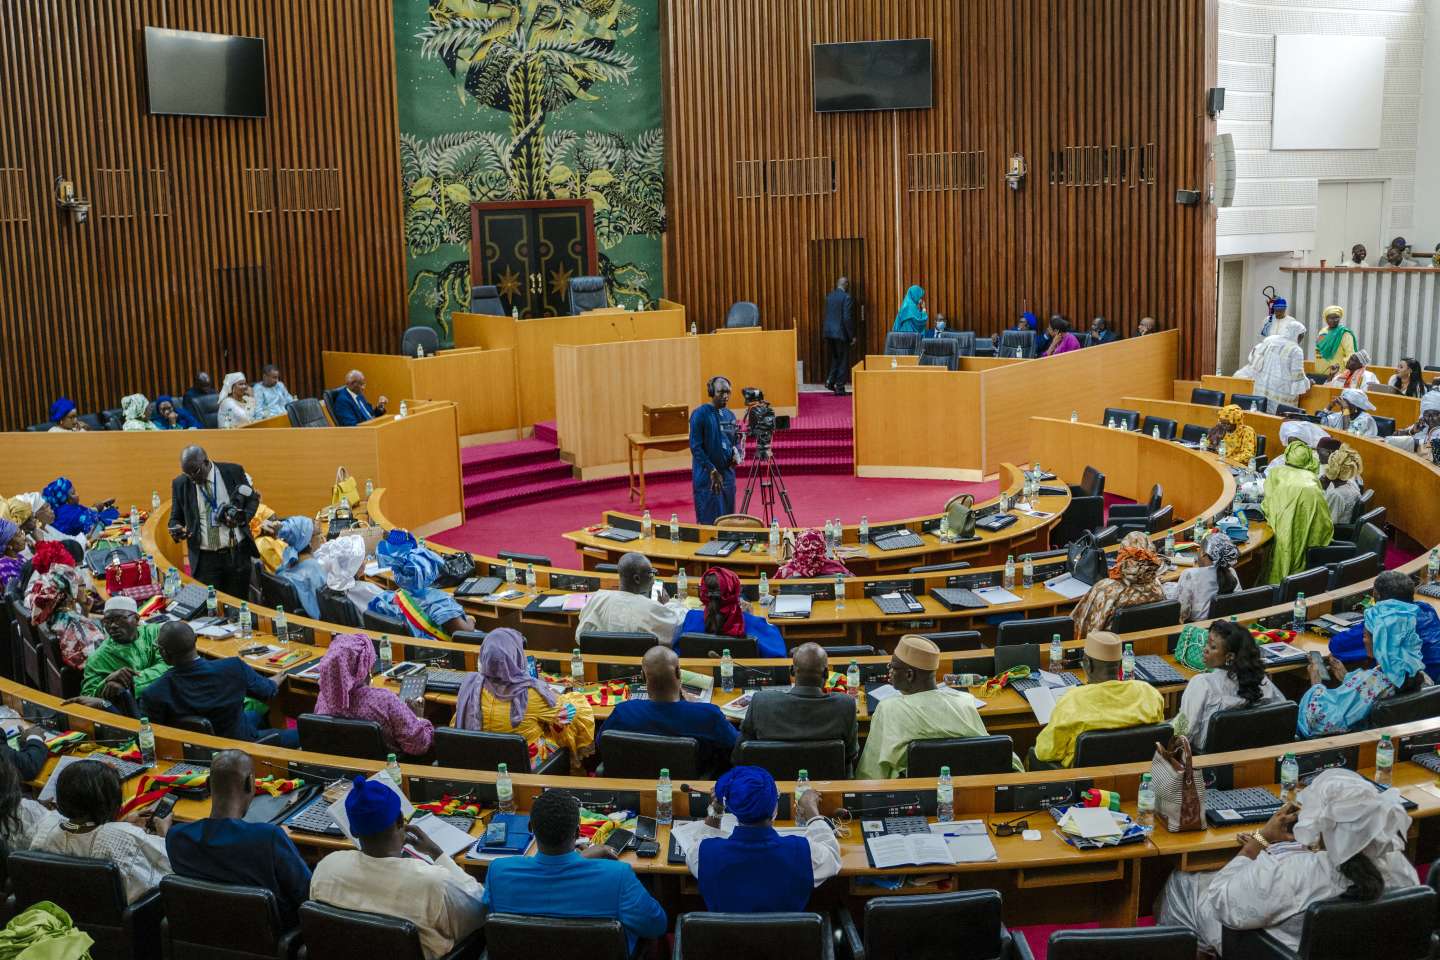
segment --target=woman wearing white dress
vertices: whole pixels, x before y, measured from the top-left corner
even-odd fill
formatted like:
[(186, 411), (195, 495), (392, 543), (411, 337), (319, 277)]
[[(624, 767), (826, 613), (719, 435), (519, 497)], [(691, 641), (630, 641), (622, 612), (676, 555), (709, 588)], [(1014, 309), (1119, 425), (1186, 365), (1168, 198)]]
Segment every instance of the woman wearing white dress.
[(232, 429), (246, 426), (255, 419), (255, 400), (249, 389), (245, 375), (240, 372), (232, 372), (225, 377), (220, 394), (221, 398), (217, 413), (218, 426), (222, 429)]
[(1220, 620), (1211, 624), (1202, 658), (1209, 671), (1190, 678), (1183, 693), (1177, 719), (1183, 718), (1187, 737), (1198, 752), (1205, 748), (1210, 722), (1216, 713), (1227, 709), (1258, 706), (1286, 700), (1268, 677), (1259, 648), (1249, 631), (1233, 621)]
[(15, 763), (7, 761), (0, 761), (0, 850), (11, 851), (28, 849), (38, 824), (48, 813), (45, 807), (30, 798), (23, 796), (19, 771)]
[(1195, 566), (1183, 571), (1177, 581), (1164, 585), (1167, 599), (1179, 599), (1181, 606), (1181, 623), (1187, 623), (1206, 618), (1215, 596), (1232, 593), (1240, 588), (1239, 578), (1234, 569), (1239, 557), (1238, 549), (1228, 536), (1222, 533), (1214, 533), (1207, 539)]

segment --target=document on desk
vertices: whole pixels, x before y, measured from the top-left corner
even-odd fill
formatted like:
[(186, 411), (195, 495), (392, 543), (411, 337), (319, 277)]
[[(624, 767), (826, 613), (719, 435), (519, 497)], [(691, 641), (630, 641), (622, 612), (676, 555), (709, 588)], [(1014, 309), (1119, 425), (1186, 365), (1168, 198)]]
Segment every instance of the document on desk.
[(867, 851), (875, 868), (880, 869), (931, 864), (952, 864), (956, 862), (944, 837), (931, 834), (887, 834), (866, 838)]
[(207, 626), (195, 631), (197, 635), (208, 638), (215, 639), (225, 639), (234, 636), (238, 633), (238, 626), (227, 623)]
[(944, 838), (955, 863), (988, 862), (998, 860), (998, 855), (988, 835), (984, 821), (979, 820), (938, 822), (930, 825), (931, 833)]
[(427, 814), (414, 819), (409, 823), (442, 849), (444, 856), (452, 857), (473, 845), (476, 838), (448, 822), (432, 814)]
[(1071, 600), (1079, 598), (1089, 592), (1092, 585), (1085, 583), (1069, 573), (1044, 581), (1044, 586), (1049, 590)]
[(810, 594), (783, 594), (776, 597), (771, 616), (773, 618), (807, 618), (812, 614), (813, 598)]
[(973, 591), (976, 595), (989, 604), (994, 605), (1017, 603), (1021, 601), (1021, 597), (1002, 587), (984, 587)]
[(877, 703), (899, 695), (899, 691), (887, 682), (866, 690), (867, 695), (873, 698)]
[(1048, 724), (1057, 700), (1073, 687), (1064, 687), (1054, 688), (1041, 684), (1026, 690), (1024, 694), (1038, 722), (1043, 725)]
[[(687, 853), (704, 838), (717, 835), (714, 831), (706, 827), (703, 820), (695, 820), (673, 825), (670, 834), (681, 850)], [(728, 837), (738, 824), (738, 820), (733, 814), (727, 813), (722, 816), (719, 831), (720, 836)]]
[(53, 804), (56, 799), (56, 789), (60, 772), (70, 765), (84, 758), (80, 756), (72, 754), (59, 757), (49, 778), (42, 788), (37, 800), (43, 804)]

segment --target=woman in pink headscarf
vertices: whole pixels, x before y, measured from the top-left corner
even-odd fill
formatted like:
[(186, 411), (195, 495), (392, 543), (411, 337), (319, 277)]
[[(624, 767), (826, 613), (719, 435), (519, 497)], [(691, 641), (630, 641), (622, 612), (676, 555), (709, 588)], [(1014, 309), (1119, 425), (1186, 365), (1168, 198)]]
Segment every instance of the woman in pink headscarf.
[(351, 633), (337, 635), (333, 638), (319, 667), (319, 694), (315, 713), (343, 718), (374, 721), (380, 725), (386, 743), (411, 756), (427, 755), (433, 745), (434, 723), (419, 717), (392, 691), (371, 686), (370, 681), (375, 661), (374, 647), (368, 636)]
[(812, 578), (839, 574), (850, 577), (850, 571), (840, 562), (827, 556), (824, 536), (820, 530), (808, 529), (801, 532), (796, 539), (792, 558), (778, 568), (775, 579)]

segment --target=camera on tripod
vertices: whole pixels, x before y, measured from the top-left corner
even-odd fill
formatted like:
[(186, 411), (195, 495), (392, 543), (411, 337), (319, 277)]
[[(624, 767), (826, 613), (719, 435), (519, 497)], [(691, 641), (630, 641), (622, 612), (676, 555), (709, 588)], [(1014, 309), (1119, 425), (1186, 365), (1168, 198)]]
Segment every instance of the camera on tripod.
[(763, 389), (752, 387), (744, 387), (742, 393), (747, 409), (745, 421), (746, 425), (746, 433), (755, 439), (757, 450), (757, 457), (761, 459), (769, 456), (775, 431), (787, 429), (790, 425), (788, 416), (776, 416), (773, 407), (765, 400)]

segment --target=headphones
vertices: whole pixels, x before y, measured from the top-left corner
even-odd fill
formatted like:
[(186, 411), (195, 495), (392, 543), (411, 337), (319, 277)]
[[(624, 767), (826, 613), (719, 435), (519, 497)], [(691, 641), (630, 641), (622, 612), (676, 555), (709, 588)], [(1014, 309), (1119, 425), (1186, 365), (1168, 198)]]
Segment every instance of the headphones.
[(710, 398), (716, 397), (716, 384), (722, 381), (729, 385), (729, 379), (721, 375), (717, 375), (709, 379), (706, 386), (707, 394)]

